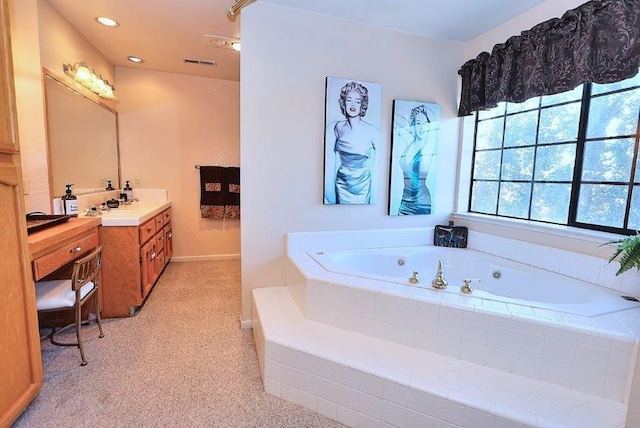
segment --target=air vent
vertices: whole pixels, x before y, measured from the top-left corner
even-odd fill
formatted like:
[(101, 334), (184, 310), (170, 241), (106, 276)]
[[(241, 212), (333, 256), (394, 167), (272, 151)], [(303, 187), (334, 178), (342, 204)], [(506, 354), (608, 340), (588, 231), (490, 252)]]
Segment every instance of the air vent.
[(183, 61), (184, 61), (184, 63), (201, 65), (213, 67), (218, 65), (215, 61), (202, 60), (185, 58)]

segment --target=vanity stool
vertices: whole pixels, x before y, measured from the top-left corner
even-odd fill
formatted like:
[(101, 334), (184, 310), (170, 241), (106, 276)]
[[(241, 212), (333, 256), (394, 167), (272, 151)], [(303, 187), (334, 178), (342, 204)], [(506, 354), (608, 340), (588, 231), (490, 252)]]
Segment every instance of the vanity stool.
[[(38, 312), (56, 311), (74, 309), (75, 317), (75, 322), (57, 330), (55, 326), (48, 337), (52, 344), (60, 346), (79, 346), (82, 361), (81, 366), (88, 365), (85, 357), (81, 333), (82, 313), (82, 305), (93, 296), (96, 310), (96, 317), (100, 333), (99, 338), (104, 337), (100, 313), (99, 294), (100, 272), (102, 261), (102, 247), (99, 246), (89, 254), (75, 261), (71, 279), (40, 281), (36, 283), (36, 304)], [(65, 343), (59, 342), (54, 339), (55, 334), (75, 324), (77, 343)]]

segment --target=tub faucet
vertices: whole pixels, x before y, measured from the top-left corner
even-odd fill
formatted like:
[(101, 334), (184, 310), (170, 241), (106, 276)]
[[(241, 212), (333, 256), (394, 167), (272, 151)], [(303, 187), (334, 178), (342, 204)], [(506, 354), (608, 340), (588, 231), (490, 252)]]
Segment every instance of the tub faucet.
[(432, 281), (432, 287), (438, 289), (442, 289), (446, 288), (448, 284), (443, 275), (443, 261), (439, 260), (438, 264), (438, 268), (436, 276)]

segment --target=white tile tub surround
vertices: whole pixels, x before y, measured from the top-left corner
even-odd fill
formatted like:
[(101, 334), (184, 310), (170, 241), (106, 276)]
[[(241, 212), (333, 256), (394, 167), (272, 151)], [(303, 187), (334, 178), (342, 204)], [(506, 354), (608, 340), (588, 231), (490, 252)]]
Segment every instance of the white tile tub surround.
[[(478, 232), (469, 231), (468, 244), (469, 248), (504, 258), (544, 269), (567, 276), (592, 283), (624, 293), (640, 297), (640, 272), (632, 269), (619, 276), (614, 275), (619, 267), (617, 262), (607, 263), (606, 259), (527, 242), (506, 238)], [(612, 253), (615, 247), (611, 246)]]
[[(595, 317), (586, 317), (524, 306), (485, 301), (476, 298), (372, 280), (328, 273), (307, 255), (306, 251), (321, 249), (340, 232), (326, 233), (292, 234), (288, 236), (289, 249), (298, 249), (298, 253), (290, 253), (287, 271), (287, 285), (294, 300), (306, 318), (332, 326), (455, 358), (619, 401), (625, 401), (629, 394), (637, 348), (635, 339), (640, 333), (640, 310), (636, 309)], [(412, 239), (413, 246), (418, 239), (405, 237), (418, 233), (424, 237), (429, 230), (412, 230), (405, 233), (394, 233), (392, 246), (402, 246)], [(523, 245), (517, 248), (528, 248), (529, 252), (548, 254), (552, 249)], [(329, 247), (333, 249), (345, 249), (345, 242), (364, 242), (351, 237)], [(364, 244), (368, 247), (382, 246), (384, 240), (375, 236)], [(510, 242), (501, 238), (489, 247), (500, 250)], [(576, 255), (559, 254), (556, 250), (555, 255), (576, 261)], [(520, 257), (525, 257), (524, 251), (510, 251)]]
[(492, 428), (505, 427), (555, 427), (562, 426), (611, 428), (624, 426), (626, 406), (622, 403), (496, 369), (427, 351), (418, 349), (304, 319), (285, 287), (253, 289), (254, 313), (254, 335), (263, 373), (263, 381), (267, 392), (337, 420), (349, 426), (396, 426)]

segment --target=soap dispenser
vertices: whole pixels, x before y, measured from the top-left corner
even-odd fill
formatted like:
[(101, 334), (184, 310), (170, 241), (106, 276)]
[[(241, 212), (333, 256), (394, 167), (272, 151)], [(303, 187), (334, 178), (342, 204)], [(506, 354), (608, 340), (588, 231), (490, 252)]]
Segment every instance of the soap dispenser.
[(127, 180), (124, 188), (123, 189), (123, 194), (124, 192), (127, 196), (127, 200), (129, 200), (129, 201), (133, 200), (133, 190), (131, 186), (130, 185), (130, 181)]
[(61, 198), (63, 202), (64, 212), (66, 215), (77, 216), (78, 214), (78, 206), (77, 197), (72, 194), (71, 186), (74, 184), (66, 184), (66, 190), (65, 194)]
[(106, 191), (110, 191), (115, 190), (113, 186), (112, 187), (112, 183), (111, 180), (107, 180), (107, 187), (105, 189)]

